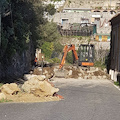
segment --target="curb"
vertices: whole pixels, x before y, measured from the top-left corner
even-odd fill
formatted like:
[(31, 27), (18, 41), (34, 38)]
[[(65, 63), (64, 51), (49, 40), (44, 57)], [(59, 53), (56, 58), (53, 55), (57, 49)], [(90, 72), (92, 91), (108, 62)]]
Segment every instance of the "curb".
[(115, 85), (113, 80), (110, 80), (111, 84), (120, 91), (120, 86)]

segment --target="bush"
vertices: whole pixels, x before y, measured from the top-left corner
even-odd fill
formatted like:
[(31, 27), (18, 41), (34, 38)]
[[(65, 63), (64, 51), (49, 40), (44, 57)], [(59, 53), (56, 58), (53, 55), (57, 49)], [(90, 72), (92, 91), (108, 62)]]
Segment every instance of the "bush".
[(53, 62), (56, 63), (60, 63), (60, 59), (59, 59), (55, 57), (56, 58), (52, 58)]
[(61, 42), (55, 42), (54, 44), (54, 48), (55, 52), (60, 53), (63, 51), (64, 46), (59, 43)]
[(71, 51), (69, 52), (68, 53), (66, 59), (67, 62), (73, 64), (73, 59), (74, 61), (72, 51)]
[(51, 42), (52, 43), (48, 42), (44, 42), (44, 43), (41, 48), (42, 51), (45, 55), (45, 57), (50, 58), (51, 58), (52, 53), (54, 49), (53, 43)]

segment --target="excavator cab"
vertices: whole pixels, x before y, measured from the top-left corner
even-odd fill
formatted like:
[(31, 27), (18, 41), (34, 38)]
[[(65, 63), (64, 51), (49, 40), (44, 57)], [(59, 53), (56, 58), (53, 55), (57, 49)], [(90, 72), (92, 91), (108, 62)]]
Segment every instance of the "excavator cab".
[(78, 64), (79, 66), (90, 67), (94, 66), (94, 45), (90, 44), (81, 44), (79, 47), (78, 53), (79, 59), (78, 60)]

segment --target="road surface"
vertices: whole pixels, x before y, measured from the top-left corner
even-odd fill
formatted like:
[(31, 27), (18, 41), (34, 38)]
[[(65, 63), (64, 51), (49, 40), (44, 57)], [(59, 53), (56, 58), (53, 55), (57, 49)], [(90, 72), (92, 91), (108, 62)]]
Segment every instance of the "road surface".
[(63, 96), (64, 100), (54, 102), (36, 103), (5, 103), (0, 104), (0, 120), (120, 120), (120, 91), (116, 88), (113, 85), (110, 81), (106, 80), (88, 80), (74, 79), (54, 78), (53, 84), (54, 82), (55, 86), (60, 88), (60, 90), (59, 94)]

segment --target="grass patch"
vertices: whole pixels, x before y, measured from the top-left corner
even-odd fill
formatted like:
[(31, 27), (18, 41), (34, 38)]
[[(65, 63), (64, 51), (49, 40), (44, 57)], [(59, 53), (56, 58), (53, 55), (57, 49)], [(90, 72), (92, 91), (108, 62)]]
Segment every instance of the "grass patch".
[(2, 99), (1, 98), (0, 103), (11, 102), (12, 102), (12, 100)]
[(118, 81), (116, 82), (113, 83), (117, 86), (120, 86), (120, 84)]

